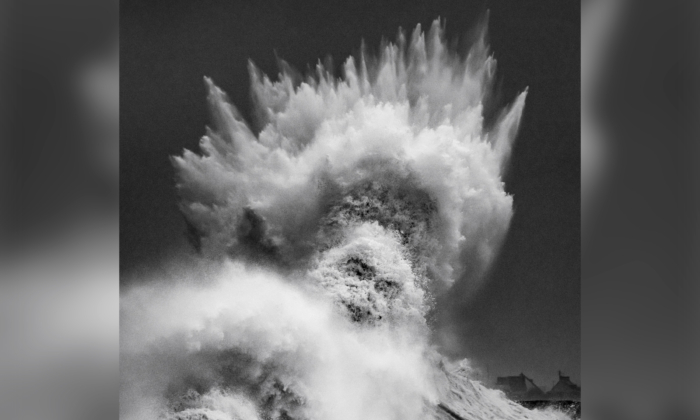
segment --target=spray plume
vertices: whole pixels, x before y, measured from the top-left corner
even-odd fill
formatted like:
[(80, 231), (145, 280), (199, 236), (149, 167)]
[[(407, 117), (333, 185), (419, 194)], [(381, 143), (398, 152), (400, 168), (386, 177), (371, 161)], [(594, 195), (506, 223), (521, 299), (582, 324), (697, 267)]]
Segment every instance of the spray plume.
[(122, 412), (127, 418), (222, 419), (341, 419), (564, 418), (561, 413), (529, 411), (469, 378), (468, 361), (453, 363), (443, 358), (431, 343), (427, 317), (436, 296), (449, 290), (455, 281), (464, 282), (465, 300), (477, 290), (507, 230), (512, 214), (512, 201), (501, 180), (524, 107), (526, 92), (521, 93), (489, 129), (485, 129), (483, 103), (494, 77), (495, 63), (481, 35), (464, 60), (446, 49), (440, 21), (435, 21), (427, 35), (418, 26), (408, 40), (400, 33), (396, 44), (385, 43), (377, 60), (348, 58), (339, 80), (321, 65), (306, 80), (285, 69), (274, 83), (251, 64), (250, 71), (259, 130), (256, 135), (218, 87), (206, 77), (213, 123), (200, 142), (201, 155), (188, 151), (174, 158), (182, 209), (202, 258), (198, 266), (177, 269), (141, 286), (133, 287), (122, 295)]

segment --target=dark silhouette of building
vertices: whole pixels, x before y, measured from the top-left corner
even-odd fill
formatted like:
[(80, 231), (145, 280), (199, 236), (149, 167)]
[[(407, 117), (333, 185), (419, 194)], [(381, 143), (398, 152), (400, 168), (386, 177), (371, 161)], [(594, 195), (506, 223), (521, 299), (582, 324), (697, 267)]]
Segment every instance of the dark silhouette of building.
[(517, 401), (531, 401), (538, 400), (561, 401), (580, 401), (581, 388), (570, 380), (570, 376), (565, 376), (559, 371), (559, 380), (547, 393), (543, 392), (534, 382), (533, 380), (522, 373), (516, 376), (497, 377), (495, 388), (502, 390), (510, 399)]
[[(580, 386), (575, 384), (571, 381), (569, 376), (565, 376), (559, 371), (559, 381), (545, 394), (534, 382), (534, 381), (522, 373), (516, 376), (498, 377), (496, 381), (496, 388), (502, 390), (508, 398), (519, 403), (524, 406), (531, 409), (544, 409), (548, 407), (553, 407), (570, 414), (575, 419), (581, 419), (581, 413)], [(459, 417), (452, 417), (456, 419)]]
[(580, 401), (581, 389), (580, 387), (571, 381), (569, 376), (565, 376), (559, 371), (559, 380), (546, 395), (547, 399), (561, 401)]
[(546, 399), (545, 394), (534, 382), (532, 379), (522, 373), (517, 376), (498, 377), (496, 381), (496, 388), (501, 390), (511, 399), (517, 401), (542, 400)]

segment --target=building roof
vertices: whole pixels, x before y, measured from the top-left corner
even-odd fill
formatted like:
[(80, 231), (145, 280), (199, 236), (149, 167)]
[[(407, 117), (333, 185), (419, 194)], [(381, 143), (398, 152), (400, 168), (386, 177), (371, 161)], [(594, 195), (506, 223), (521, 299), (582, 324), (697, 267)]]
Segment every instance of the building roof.
[(544, 399), (545, 393), (536, 385), (532, 379), (522, 373), (517, 376), (498, 377), (496, 383), (496, 388), (500, 389), (510, 398), (516, 400), (537, 400)]
[(549, 399), (564, 400), (580, 400), (581, 387), (577, 385), (571, 381), (569, 376), (565, 376), (559, 371), (559, 378), (558, 382), (554, 385), (546, 395)]
[(533, 400), (555, 400), (580, 401), (580, 386), (572, 382), (569, 376), (566, 376), (559, 372), (559, 380), (547, 393), (543, 392), (534, 382), (533, 380), (522, 373), (520, 375), (499, 377), (496, 380), (496, 388), (501, 390), (511, 399), (520, 401)]

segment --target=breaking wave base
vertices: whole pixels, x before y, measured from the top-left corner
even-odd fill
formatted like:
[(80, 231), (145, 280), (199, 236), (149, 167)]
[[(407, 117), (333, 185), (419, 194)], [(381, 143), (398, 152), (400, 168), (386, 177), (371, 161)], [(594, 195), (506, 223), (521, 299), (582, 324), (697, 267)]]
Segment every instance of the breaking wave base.
[(320, 64), (315, 74), (303, 78), (281, 62), (282, 72), (274, 83), (250, 64), (257, 128), (255, 133), (210, 79), (206, 79), (213, 122), (200, 143), (201, 155), (188, 151), (172, 159), (177, 172), (177, 186), (192, 241), (201, 254), (194, 263), (173, 263), (170, 269), (141, 280), (121, 293), (121, 416), (128, 419), (326, 420), (411, 419), (565, 419), (563, 412), (528, 410), (474, 380), (467, 360), (451, 361), (441, 356), (431, 337), (436, 299), (459, 282), (466, 301), (479, 289), (507, 231), (512, 214), (512, 200), (501, 181), (524, 108), (526, 90), (488, 124), (484, 123), (484, 101), (490, 92), (496, 66), (482, 35), (464, 58), (445, 48), (443, 25), (436, 21), (426, 35), (418, 26), (408, 39), (400, 33), (395, 44), (385, 43), (378, 58), (348, 58), (338, 80)]

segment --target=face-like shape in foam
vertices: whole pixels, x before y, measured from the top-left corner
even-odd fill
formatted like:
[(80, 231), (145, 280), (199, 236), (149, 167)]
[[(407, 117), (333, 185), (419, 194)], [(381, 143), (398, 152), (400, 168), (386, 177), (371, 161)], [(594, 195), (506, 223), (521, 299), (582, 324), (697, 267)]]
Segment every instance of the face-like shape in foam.
[[(311, 275), (347, 313), (354, 322), (371, 325), (387, 322), (394, 322), (401, 325), (423, 323), (426, 310), (427, 264), (438, 248), (431, 235), (437, 221), (437, 207), (435, 201), (415, 184), (415, 178), (406, 173), (385, 170), (379, 177), (376, 171), (369, 171), (374, 175), (372, 179), (363, 180), (345, 188), (329, 206), (325, 216), (321, 219), (318, 237), (319, 250)], [(385, 168), (391, 168), (392, 162), (373, 162)]]

